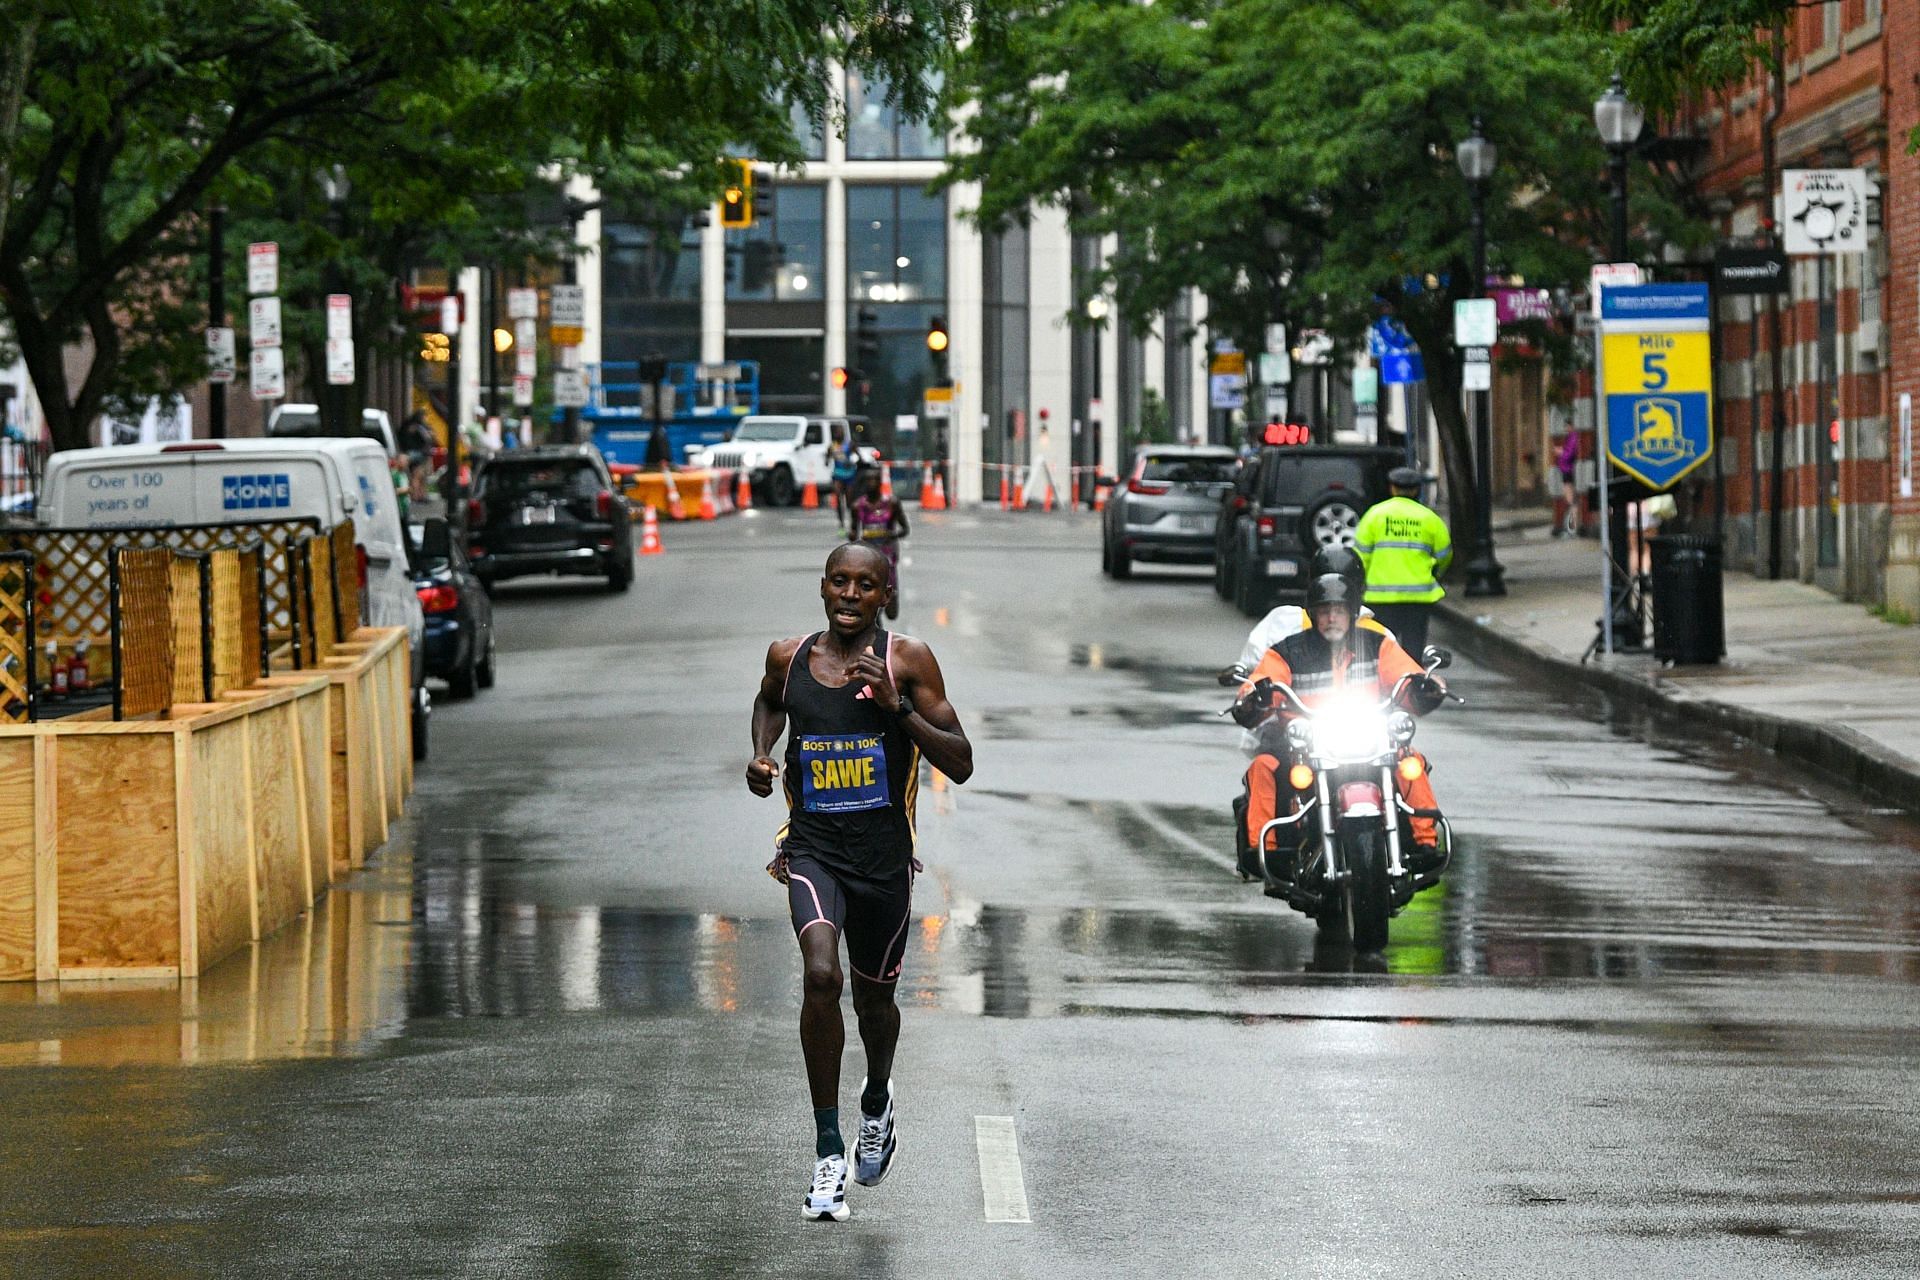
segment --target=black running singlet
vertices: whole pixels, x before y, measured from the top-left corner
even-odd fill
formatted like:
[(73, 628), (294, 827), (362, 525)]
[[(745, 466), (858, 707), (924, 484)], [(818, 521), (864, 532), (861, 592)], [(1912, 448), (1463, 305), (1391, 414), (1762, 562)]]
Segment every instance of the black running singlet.
[[(920, 753), (899, 718), (879, 708), (865, 681), (855, 678), (839, 689), (824, 686), (810, 674), (809, 657), (820, 632), (802, 641), (789, 667), (784, 696), (789, 725), (783, 776), (790, 817), (779, 840), (788, 854), (809, 853), (830, 867), (873, 879), (895, 875), (910, 866), (915, 842), (914, 816)], [(891, 635), (878, 630), (872, 647), (883, 662), (889, 661)]]

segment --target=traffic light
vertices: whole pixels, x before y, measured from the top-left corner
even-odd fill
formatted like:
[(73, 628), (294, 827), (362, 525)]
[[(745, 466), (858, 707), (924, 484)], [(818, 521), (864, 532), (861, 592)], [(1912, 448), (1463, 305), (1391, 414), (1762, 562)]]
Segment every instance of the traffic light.
[(880, 356), (880, 343), (878, 331), (879, 318), (877, 310), (862, 305), (857, 311), (855, 353), (861, 367), (873, 367), (878, 364)]
[(936, 375), (936, 383), (943, 386), (948, 380), (948, 352), (950, 338), (945, 317), (937, 314), (931, 319), (926, 336), (926, 345), (931, 355)]
[(727, 159), (723, 164), (726, 184), (721, 197), (721, 225), (725, 228), (747, 229), (753, 225), (753, 180), (752, 161), (744, 159)]
[(845, 390), (850, 380), (850, 373), (846, 367), (834, 367), (829, 375), (832, 388), (836, 390)]

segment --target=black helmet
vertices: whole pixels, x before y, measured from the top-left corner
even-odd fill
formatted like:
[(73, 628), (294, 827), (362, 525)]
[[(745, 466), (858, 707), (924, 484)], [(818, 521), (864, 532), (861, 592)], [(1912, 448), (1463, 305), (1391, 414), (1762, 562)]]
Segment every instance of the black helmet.
[(1348, 578), (1338, 573), (1327, 573), (1315, 577), (1309, 585), (1306, 597), (1306, 608), (1310, 611), (1318, 606), (1336, 604), (1344, 607), (1357, 617), (1360, 606), (1360, 593)]
[(1310, 577), (1316, 578), (1329, 574), (1333, 574), (1363, 582), (1365, 578), (1365, 567), (1358, 554), (1350, 545), (1327, 545), (1316, 550), (1311, 560)]

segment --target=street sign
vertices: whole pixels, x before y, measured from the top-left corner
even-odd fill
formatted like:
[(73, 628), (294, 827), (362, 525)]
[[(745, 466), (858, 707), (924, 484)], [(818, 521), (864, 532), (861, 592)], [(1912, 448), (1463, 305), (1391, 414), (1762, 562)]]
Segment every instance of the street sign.
[(534, 376), (530, 373), (516, 373), (513, 379), (513, 404), (519, 408), (533, 405), (534, 389)]
[(459, 334), (462, 316), (462, 295), (451, 294), (442, 297), (440, 301), (440, 313), (439, 332), (451, 336)]
[(585, 370), (573, 369), (555, 369), (554, 374), (554, 403), (561, 408), (584, 408), (588, 403), (588, 385)]
[(539, 308), (539, 297), (537, 288), (517, 287), (509, 290), (508, 303), (508, 317), (514, 320), (537, 320)]
[(1232, 375), (1244, 379), (1246, 374), (1246, 358), (1245, 353), (1238, 351), (1215, 353), (1210, 360), (1209, 371), (1211, 375)]
[(1635, 263), (1594, 264), (1590, 271), (1590, 294), (1593, 319), (1599, 320), (1601, 313), (1601, 299), (1603, 289), (1609, 287), (1639, 285), (1642, 279), (1641, 267)]
[(1270, 350), (1261, 356), (1259, 362), (1259, 373), (1261, 382), (1270, 386), (1283, 386), (1292, 382), (1292, 368), (1290, 354), (1283, 349), (1276, 351)]
[(1497, 324), (1503, 326), (1522, 321), (1551, 321), (1554, 315), (1552, 296), (1548, 289), (1533, 287), (1499, 287), (1489, 291), (1496, 305)]
[(1454, 341), (1457, 348), (1481, 348), (1493, 346), (1498, 337), (1497, 304), (1493, 298), (1459, 299), (1454, 303)]
[(1418, 348), (1399, 320), (1392, 317), (1383, 317), (1376, 320), (1368, 327), (1366, 339), (1368, 354), (1376, 360), (1391, 352), (1410, 352)]
[(259, 242), (248, 245), (248, 291), (251, 296), (278, 293), (278, 246), (276, 242)]
[(1864, 169), (1786, 169), (1782, 174), (1784, 248), (1788, 254), (1831, 254), (1864, 252), (1869, 238), (1866, 210), (1868, 184)]
[(235, 333), (231, 327), (215, 327), (207, 330), (208, 374), (210, 382), (225, 384), (232, 382), (237, 375)]
[(329, 294), (326, 298), (326, 338), (331, 339), (345, 339), (350, 341), (352, 337), (352, 300), (350, 295), (342, 294)]
[(1402, 385), (1423, 382), (1425, 378), (1423, 357), (1416, 351), (1389, 351), (1380, 357), (1382, 382), (1388, 385)]
[(580, 285), (558, 284), (551, 288), (549, 332), (550, 342), (560, 346), (577, 346), (583, 342), (585, 319), (585, 290)]
[(279, 297), (255, 297), (250, 301), (249, 308), (250, 346), (256, 349), (282, 346), (281, 303)]
[(1299, 362), (1305, 365), (1322, 365), (1330, 360), (1333, 349), (1333, 341), (1330, 334), (1324, 329), (1303, 329), (1300, 334), (1300, 345), (1298, 351)]
[(1214, 409), (1231, 410), (1244, 408), (1245, 403), (1245, 375), (1215, 374), (1209, 377), (1210, 395), (1209, 404)]
[(255, 349), (251, 353), (250, 382), (253, 399), (279, 398), (285, 396), (284, 358), (282, 350), (277, 347)]
[(931, 420), (950, 420), (953, 412), (953, 388), (944, 386), (928, 387), (924, 393), (923, 416)]
[(524, 353), (535, 353), (537, 349), (537, 321), (533, 319), (522, 319), (515, 321), (514, 328), (517, 349)]
[(1266, 326), (1265, 333), (1265, 351), (1269, 354), (1285, 353), (1288, 349), (1286, 341), (1286, 326), (1281, 323), (1271, 323)]
[(1763, 248), (1721, 248), (1716, 250), (1713, 265), (1716, 292), (1721, 296), (1786, 294), (1790, 289), (1790, 274), (1789, 261), (1785, 253)]
[(1379, 372), (1373, 365), (1354, 366), (1352, 373), (1352, 397), (1356, 406), (1375, 405), (1378, 401)]
[(355, 379), (355, 353), (352, 338), (329, 337), (325, 343), (326, 378), (329, 385), (351, 385)]
[(1696, 284), (1658, 284), (1605, 288), (1601, 314), (1601, 379), (1606, 453), (1616, 465), (1655, 490), (1665, 490), (1708, 459), (1713, 449), (1708, 287)]
[(1462, 389), (1469, 391), (1486, 391), (1492, 389), (1492, 366), (1490, 349), (1484, 346), (1468, 347), (1464, 354), (1464, 362), (1462, 368)]
[(537, 352), (529, 348), (521, 347), (516, 349), (516, 367), (515, 372), (519, 375), (532, 376), (537, 373)]

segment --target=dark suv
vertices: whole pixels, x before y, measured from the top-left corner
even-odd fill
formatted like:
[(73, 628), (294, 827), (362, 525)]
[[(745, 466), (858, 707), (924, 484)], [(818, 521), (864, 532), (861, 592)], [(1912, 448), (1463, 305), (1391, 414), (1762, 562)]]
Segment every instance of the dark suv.
[(1394, 448), (1331, 446), (1264, 447), (1223, 499), (1215, 536), (1216, 588), (1250, 618), (1264, 614), (1283, 593), (1304, 592), (1312, 554), (1323, 546), (1352, 544), (1360, 517), (1371, 505), (1389, 496), (1388, 472), (1405, 461), (1404, 452)]
[(543, 573), (606, 576), (610, 591), (627, 591), (635, 572), (631, 509), (627, 499), (616, 490), (604, 459), (591, 445), (572, 445), (513, 450), (491, 457), (475, 472), (468, 510), (468, 543), (473, 572), (488, 587), (506, 578)]

